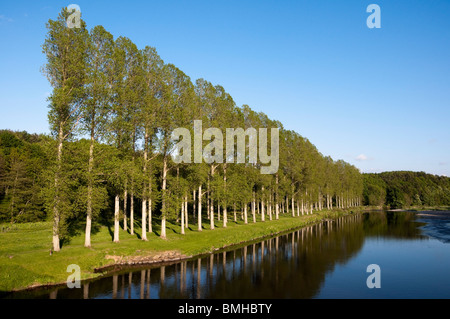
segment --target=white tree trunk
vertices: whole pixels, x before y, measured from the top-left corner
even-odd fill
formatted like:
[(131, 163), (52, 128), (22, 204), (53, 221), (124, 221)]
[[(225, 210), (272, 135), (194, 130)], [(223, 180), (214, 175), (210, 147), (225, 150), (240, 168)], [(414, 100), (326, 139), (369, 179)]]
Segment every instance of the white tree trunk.
[(147, 201), (148, 200), (144, 199), (142, 201), (142, 220), (141, 225), (142, 223), (142, 229), (141, 238), (143, 241), (147, 241), (147, 232), (146, 228), (147, 218)]
[(151, 233), (152, 233), (152, 200), (150, 197), (148, 200), (148, 232)]
[(255, 192), (253, 192), (252, 210), (253, 223), (256, 223), (256, 207)]
[(214, 220), (214, 204), (213, 200), (211, 200), (210, 209), (211, 209), (210, 214), (210, 229), (213, 230), (215, 229)]
[(119, 242), (119, 219), (120, 203), (120, 199), (119, 194), (116, 194), (115, 198), (115, 202), (114, 225), (114, 242), (117, 243)]
[(162, 184), (163, 200), (163, 210), (161, 222), (161, 232), (160, 236), (162, 239), (166, 239), (166, 214), (165, 210), (166, 206), (166, 197), (165, 199), (166, 194), (165, 194), (167, 182), (167, 157), (164, 157), (163, 162), (163, 180)]
[(264, 201), (262, 198), (261, 203), (261, 221), (264, 222), (265, 222), (265, 212)]
[(92, 174), (94, 157), (93, 159), (94, 143), (94, 137), (95, 136), (91, 135), (91, 140), (89, 154), (88, 178), (89, 178), (88, 186), (87, 211), (86, 223), (85, 236), (85, 242), (84, 246), (87, 247), (91, 247), (91, 233), (92, 211), (92, 207), (93, 179)]
[(185, 217), (184, 210), (185, 208), (184, 201), (182, 201), (181, 206), (181, 234), (184, 235), (185, 233), (184, 226), (185, 228), (184, 223)]
[(133, 235), (134, 235), (134, 194), (132, 193), (130, 197), (130, 234)]
[(124, 209), (123, 211), (124, 215), (124, 221), (123, 219), (124, 225), (124, 231), (127, 231), (127, 204), (128, 198), (127, 189), (125, 189), (124, 194), (124, 205), (123, 203)]
[(193, 193), (193, 217), (194, 221), (196, 217), (195, 213), (196, 215), (196, 191), (194, 188)]
[(198, 231), (202, 231), (202, 187), (200, 184), (198, 191), (198, 226)]
[(292, 217), (295, 217), (295, 207), (294, 200), (294, 196), (292, 195), (291, 201)]
[(188, 222), (188, 198), (186, 194), (185, 199), (185, 210), (184, 208), (185, 216), (185, 227), (187, 228), (189, 227)]
[(268, 204), (267, 202), (268, 208), (269, 220), (272, 221), (272, 202), (271, 200)]
[(247, 202), (244, 206), (244, 224), (248, 224), (247, 208)]
[(59, 130), (58, 150), (57, 157), (58, 169), (55, 175), (55, 192), (56, 194), (55, 199), (55, 203), (53, 207), (53, 218), (52, 241), (52, 250), (56, 252), (60, 251), (59, 227), (60, 219), (60, 212), (58, 207), (59, 199), (58, 193), (59, 191), (59, 175), (61, 172), (61, 167), (63, 143), (64, 138), (62, 125), (61, 123)]

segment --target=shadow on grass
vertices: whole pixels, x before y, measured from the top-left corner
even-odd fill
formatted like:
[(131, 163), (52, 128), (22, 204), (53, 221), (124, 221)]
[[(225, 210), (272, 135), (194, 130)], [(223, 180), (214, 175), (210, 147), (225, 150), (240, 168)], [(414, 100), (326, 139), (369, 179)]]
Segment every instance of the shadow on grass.
[[(67, 226), (60, 242), (61, 247), (70, 244), (72, 239), (79, 236), (84, 235), (86, 224), (86, 220), (78, 221), (75, 219), (67, 221)], [(114, 220), (109, 216), (101, 216), (93, 220), (91, 231), (91, 235), (95, 235), (101, 231), (102, 227), (106, 227), (112, 242), (114, 239)], [(129, 235), (134, 236), (141, 241), (142, 237), (141, 231), (142, 229), (142, 221), (139, 219), (134, 219), (133, 224), (134, 234), (131, 235), (131, 224), (129, 224), (126, 231)], [(152, 231), (156, 236), (160, 237), (161, 233), (161, 217), (152, 215)], [(166, 224), (166, 231), (172, 231), (173, 233), (181, 235), (181, 224), (174, 221), (176, 220), (168, 220)], [(198, 230), (197, 218), (191, 220), (188, 227), (185, 229), (194, 232)], [(205, 216), (202, 220), (202, 230), (210, 230), (210, 220)], [(222, 223), (216, 220), (214, 224), (215, 228), (222, 228)], [(120, 228), (123, 232), (123, 221), (119, 222)], [(233, 222), (237, 224), (239, 222)], [(234, 221), (229, 221), (230, 223)]]

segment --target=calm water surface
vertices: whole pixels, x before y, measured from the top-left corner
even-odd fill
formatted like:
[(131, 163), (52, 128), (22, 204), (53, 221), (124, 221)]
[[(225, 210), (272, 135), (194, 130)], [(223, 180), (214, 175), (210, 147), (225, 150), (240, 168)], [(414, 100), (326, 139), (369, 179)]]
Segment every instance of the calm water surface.
[[(190, 298), (223, 298), (227, 299), (250, 298), (262, 299), (269, 298), (450, 298), (450, 212), (427, 212), (419, 213), (397, 212), (375, 212), (346, 216), (336, 220), (323, 222), (297, 231), (228, 251), (218, 253), (191, 260), (159, 267), (134, 268), (120, 271), (107, 277), (84, 283), (80, 289), (57, 288), (36, 290), (9, 295), (8, 298), (109, 298), (125, 299)], [(366, 271), (369, 264), (378, 264), (381, 270), (381, 288), (369, 289), (366, 284), (367, 277), (371, 274)]]

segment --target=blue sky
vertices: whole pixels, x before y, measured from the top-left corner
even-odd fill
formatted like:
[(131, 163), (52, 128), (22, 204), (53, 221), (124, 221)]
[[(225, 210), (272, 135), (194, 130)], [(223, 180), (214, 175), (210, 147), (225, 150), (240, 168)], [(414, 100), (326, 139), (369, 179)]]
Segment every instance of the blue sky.
[[(41, 48), (46, 34), (45, 21), (56, 18), (61, 8), (72, 3), (78, 4), (89, 28), (101, 24), (116, 37), (127, 36), (141, 48), (147, 45), (155, 46), (164, 61), (175, 64), (194, 80), (201, 78), (223, 86), (233, 97), (237, 105), (247, 104), (257, 111), (261, 111), (282, 122), (285, 128), (295, 130), (312, 141), (322, 154), (354, 164), (364, 172), (410, 170), (450, 176), (450, 0), (412, 1), (350, 0), (346, 1), (318, 0), (274, 1), (224, 0), (90, 1), (73, 0), (69, 1), (0, 1), (0, 129), (26, 130), (30, 132), (48, 133), (46, 97), (52, 90), (39, 68), (45, 63)], [(368, 29), (366, 7), (373, 2), (381, 7), (381, 29)]]

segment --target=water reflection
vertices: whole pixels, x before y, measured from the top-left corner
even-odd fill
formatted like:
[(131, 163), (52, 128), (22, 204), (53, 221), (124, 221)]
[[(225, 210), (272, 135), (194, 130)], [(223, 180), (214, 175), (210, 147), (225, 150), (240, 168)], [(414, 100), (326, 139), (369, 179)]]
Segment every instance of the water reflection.
[(423, 239), (419, 226), (424, 225), (417, 222), (414, 213), (380, 213), (350, 215), (333, 220), (328, 220), (296, 231), (231, 250), (169, 265), (121, 271), (110, 276), (82, 284), (82, 289), (68, 289), (64, 287), (50, 290), (38, 290), (26, 293), (16, 294), (11, 297), (65, 298), (108, 298), (117, 299), (190, 298), (194, 299), (209, 298), (255, 298), (259, 299), (272, 298), (312, 298), (318, 294), (325, 280), (326, 275), (339, 265), (344, 265), (361, 250), (366, 239), (380, 237), (400, 240)]

